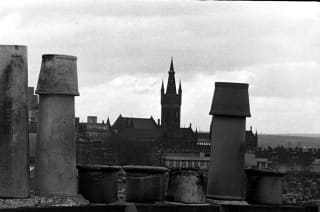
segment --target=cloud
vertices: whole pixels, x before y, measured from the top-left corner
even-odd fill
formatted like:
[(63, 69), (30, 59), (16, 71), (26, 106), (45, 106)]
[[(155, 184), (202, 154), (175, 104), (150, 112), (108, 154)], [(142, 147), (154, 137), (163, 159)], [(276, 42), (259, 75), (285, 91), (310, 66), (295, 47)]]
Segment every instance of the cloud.
[(144, 117), (160, 117), (160, 95), (161, 77), (156, 75), (151, 77), (146, 75), (123, 75), (114, 79), (105, 83), (94, 86), (85, 87), (80, 90), (80, 97), (76, 98), (77, 116), (80, 116), (81, 120), (85, 120), (87, 115), (98, 115), (100, 119), (105, 120), (109, 115), (112, 122), (121, 114), (125, 116)]
[(0, 24), (6, 29), (0, 35), (0, 40), (9, 43), (21, 43), (29, 46), (30, 74), (30, 83), (35, 84), (41, 60), (41, 53), (57, 53), (70, 54), (78, 56), (79, 78), (81, 85), (92, 85), (110, 80), (123, 74), (134, 73), (159, 73), (166, 69), (169, 58), (173, 55), (181, 68), (178, 70), (190, 78), (199, 72), (210, 74), (217, 71), (231, 71), (254, 65), (273, 63), (314, 61), (320, 58), (318, 37), (320, 36), (318, 5), (310, 3), (278, 3), (268, 2), (264, 3), (224, 2), (148, 1), (103, 1), (99, 2), (85, 1), (32, 1), (28, 3), (13, 0), (9, 2), (2, 2), (0, 6)]
[[(318, 132), (318, 124), (320, 120), (317, 115), (320, 111), (320, 98), (317, 94), (319, 90), (319, 86), (313, 83), (314, 78), (318, 78), (319, 65), (315, 63), (302, 63), (300, 64), (275, 64), (267, 66), (256, 66), (243, 70), (224, 72), (225, 71), (216, 72), (210, 75), (206, 74), (199, 74), (194, 78), (182, 82), (182, 115), (181, 126), (188, 126), (191, 122), (194, 129), (197, 128), (203, 131), (208, 131), (210, 125), (211, 117), (209, 113), (211, 103), (214, 92), (214, 83), (218, 81), (249, 83), (250, 102), (252, 118), (248, 118), (247, 127), (251, 125), (260, 132), (267, 133), (314, 133)], [(116, 78), (103, 84), (85, 87), (80, 90), (81, 96), (77, 98), (77, 114), (83, 121), (87, 115), (96, 115), (105, 120), (108, 115), (113, 123), (120, 113), (125, 116), (148, 117), (152, 115), (155, 119), (160, 118), (160, 94), (161, 78), (167, 80), (167, 72), (164, 73), (151, 76), (147, 74), (123, 75)], [(178, 71), (176, 77), (181, 75)], [(309, 86), (311, 82), (314, 86)], [(303, 69), (305, 71), (296, 71)]]
[[(278, 132), (294, 130), (301, 132), (314, 132), (318, 121), (314, 112), (319, 108), (317, 96), (320, 90), (317, 82), (320, 60), (320, 15), (318, 3), (288, 2), (235, 2), (167, 1), (89, 1), (84, 0), (58, 1), (39, 0), (23, 1), (12, 0), (0, 2), (0, 24), (3, 28), (0, 37), (2, 43), (28, 45), (29, 69), (29, 85), (35, 85), (40, 71), (41, 54), (49, 53), (70, 54), (78, 57), (78, 73), (81, 96), (77, 98), (77, 114), (83, 118), (90, 114), (95, 114), (105, 118), (109, 114), (113, 121), (119, 114), (148, 117), (152, 115), (160, 117), (160, 96), (159, 92), (161, 79), (167, 79), (170, 56), (174, 56), (174, 61), (177, 80), (182, 79), (183, 92), (182, 124), (188, 126), (189, 122), (208, 130), (210, 120), (208, 113), (212, 98), (215, 81), (233, 81), (250, 83), (250, 94), (253, 117), (247, 122), (266, 132)], [(294, 113), (299, 121), (294, 122)]]
[(280, 97), (285, 99), (292, 98), (311, 98), (318, 97), (320, 92), (320, 84), (316, 82), (320, 75), (320, 63), (310, 62), (304, 62), (302, 63), (294, 63), (272, 64), (256, 66), (246, 68), (246, 71), (251, 73), (250, 77), (248, 80), (252, 85), (250, 89), (251, 95), (255, 96), (266, 97)]
[(290, 98), (290, 99), (275, 97), (251, 97), (250, 101), (252, 117), (248, 119), (247, 126), (251, 125), (260, 132), (265, 133), (319, 133), (319, 123), (320, 119), (318, 117), (319, 111), (320, 98)]

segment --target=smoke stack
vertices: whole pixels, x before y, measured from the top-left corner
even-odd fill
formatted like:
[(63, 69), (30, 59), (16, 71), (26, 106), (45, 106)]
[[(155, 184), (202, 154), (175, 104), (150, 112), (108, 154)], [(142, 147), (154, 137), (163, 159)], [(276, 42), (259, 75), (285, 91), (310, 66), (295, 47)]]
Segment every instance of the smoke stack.
[(27, 47), (18, 45), (0, 45), (0, 139), (1, 143), (0, 154), (0, 165), (1, 169), (0, 180), (0, 197), (9, 198), (25, 198), (29, 196), (29, 158), (28, 127), (28, 105), (27, 94), (28, 72)]
[(248, 92), (248, 84), (235, 83), (215, 82), (215, 90), (210, 115), (213, 115), (211, 127), (211, 139), (212, 141), (208, 180), (207, 197), (215, 199), (240, 200), (244, 199), (244, 179), (244, 151), (245, 135), (246, 117), (250, 117), (249, 99)]
[(78, 87), (77, 72), (76, 57), (64, 55), (42, 55), (42, 63), (36, 93), (40, 95), (39, 130), (37, 140), (37, 152), (35, 172), (35, 189), (37, 193), (42, 196), (75, 196), (77, 192), (76, 150), (75, 147), (75, 123), (74, 96), (79, 96)]

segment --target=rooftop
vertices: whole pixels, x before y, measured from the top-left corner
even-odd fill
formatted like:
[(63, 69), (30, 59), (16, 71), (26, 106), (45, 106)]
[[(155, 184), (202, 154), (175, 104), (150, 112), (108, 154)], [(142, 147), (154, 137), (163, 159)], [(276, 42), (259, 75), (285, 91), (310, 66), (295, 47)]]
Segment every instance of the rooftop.
[(49, 212), (103, 212), (154, 212), (196, 212), (254, 212), (258, 211), (265, 212), (317, 212), (318, 210), (317, 206), (276, 206), (254, 205), (244, 205), (222, 204), (187, 204), (173, 203), (167, 202), (165, 203), (124, 203), (102, 204), (92, 204), (84, 206), (70, 207), (66, 206), (46, 207), (28, 207), (16, 209), (0, 209), (0, 211), (7, 212), (13, 211), (26, 212), (32, 212), (36, 211), (40, 212), (44, 211)]

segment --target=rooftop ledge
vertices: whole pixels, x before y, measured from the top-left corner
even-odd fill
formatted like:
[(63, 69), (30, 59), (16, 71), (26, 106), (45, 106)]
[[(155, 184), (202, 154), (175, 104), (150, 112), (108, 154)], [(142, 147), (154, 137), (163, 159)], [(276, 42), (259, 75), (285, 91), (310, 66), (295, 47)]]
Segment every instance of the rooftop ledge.
[(172, 203), (168, 202), (160, 203), (133, 203), (121, 202), (123, 203), (115, 202), (117, 203), (105, 204), (91, 204), (83, 206), (62, 206), (40, 207), (30, 207), (8, 208), (4, 208), (0, 209), (0, 211), (4, 211), (8, 212), (12, 211), (27, 212), (31, 211), (66, 212), (107, 212), (105, 211), (112, 212), (159, 212), (198, 212), (254, 212), (258, 211), (267, 212), (318, 212), (318, 206), (274, 206), (256, 205), (216, 204), (192, 204)]

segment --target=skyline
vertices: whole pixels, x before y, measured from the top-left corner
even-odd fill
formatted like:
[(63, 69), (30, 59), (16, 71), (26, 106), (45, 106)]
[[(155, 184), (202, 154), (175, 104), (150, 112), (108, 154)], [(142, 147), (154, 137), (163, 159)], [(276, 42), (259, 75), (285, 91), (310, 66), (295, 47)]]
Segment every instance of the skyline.
[(149, 118), (152, 115), (156, 121), (160, 116), (160, 91), (162, 79), (166, 85), (171, 56), (173, 56), (177, 84), (181, 80), (182, 88), (181, 125), (188, 127), (191, 121), (194, 130), (208, 131), (211, 119), (209, 112), (216, 81), (227, 81), (249, 83), (250, 104), (252, 117), (247, 119), (247, 130), (251, 124), (260, 133), (320, 133), (320, 85), (317, 81), (320, 77), (320, 6), (315, 2), (222, 2), (200, 1), (108, 1), (104, 2), (80, 1), (47, 1), (33, 0), (28, 2), (13, 0), (0, 3), (0, 22), (5, 30), (0, 35), (1, 44), (28, 45), (29, 69), (29, 86), (36, 86), (41, 63), (41, 55), (49, 53), (68, 54), (78, 56), (78, 72), (80, 96), (76, 98), (76, 115), (84, 121), (87, 115), (98, 115), (99, 121), (106, 120), (109, 115), (112, 124), (119, 115)]

